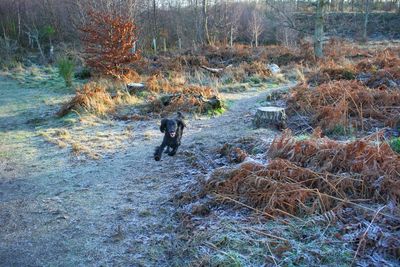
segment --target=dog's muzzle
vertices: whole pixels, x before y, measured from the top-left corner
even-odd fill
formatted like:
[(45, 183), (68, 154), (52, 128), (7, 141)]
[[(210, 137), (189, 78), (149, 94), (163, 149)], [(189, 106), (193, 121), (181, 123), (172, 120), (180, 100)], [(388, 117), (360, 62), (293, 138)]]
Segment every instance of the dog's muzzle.
[(175, 137), (175, 134), (177, 133), (173, 132), (169, 132), (170, 137)]

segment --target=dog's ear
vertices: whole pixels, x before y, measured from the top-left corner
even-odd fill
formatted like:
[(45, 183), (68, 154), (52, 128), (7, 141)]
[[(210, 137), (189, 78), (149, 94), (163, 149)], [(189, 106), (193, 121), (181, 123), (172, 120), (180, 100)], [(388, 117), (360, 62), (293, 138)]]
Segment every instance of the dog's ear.
[(167, 127), (167, 123), (168, 119), (165, 119), (165, 118), (161, 120), (160, 130), (163, 134), (165, 132)]

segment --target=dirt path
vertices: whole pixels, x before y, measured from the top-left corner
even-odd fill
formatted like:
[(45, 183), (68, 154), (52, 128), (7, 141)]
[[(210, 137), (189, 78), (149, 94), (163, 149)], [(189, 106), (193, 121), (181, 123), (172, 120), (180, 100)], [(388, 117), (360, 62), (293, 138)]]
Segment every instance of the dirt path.
[[(36, 89), (23, 89), (16, 100), (13, 93), (17, 85), (12, 81), (0, 80), (0, 149), (0, 266), (84, 266), (88, 265), (147, 266), (181, 266), (185, 264), (185, 244), (177, 240), (175, 208), (169, 200), (181, 188), (192, 181), (198, 172), (188, 166), (187, 154), (206, 152), (227, 141), (250, 134), (259, 134), (270, 140), (275, 133), (268, 130), (252, 130), (251, 125), (251, 112), (265, 97), (265, 93), (255, 90), (246, 93), (228, 94), (224, 96), (233, 102), (228, 112), (216, 118), (203, 117), (189, 120), (183, 139), (183, 144), (176, 157), (165, 156), (160, 163), (151, 159), (154, 148), (161, 140), (162, 136), (158, 129), (158, 121), (134, 122), (112, 122), (111, 131), (122, 130), (128, 126), (133, 129), (133, 137), (123, 148), (98, 160), (79, 160), (68, 151), (46, 143), (37, 131), (56, 122), (41, 122), (58, 107), (61, 94), (50, 91), (42, 92)], [(44, 97), (55, 99), (50, 104), (45, 102)]]

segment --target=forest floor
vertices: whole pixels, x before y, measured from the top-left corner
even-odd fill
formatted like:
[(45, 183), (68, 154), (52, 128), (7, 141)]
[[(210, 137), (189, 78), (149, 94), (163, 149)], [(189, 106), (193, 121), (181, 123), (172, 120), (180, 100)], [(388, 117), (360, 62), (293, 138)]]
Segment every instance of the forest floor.
[[(73, 114), (63, 118), (57, 118), (53, 115), (70, 95), (51, 87), (33, 86), (24, 86), (14, 80), (0, 77), (0, 266), (85, 266), (89, 265), (104, 266), (184, 266), (196, 262), (201, 265), (202, 257), (213, 250), (216, 256), (205, 261), (218, 265), (221, 256), (235, 261), (235, 255), (213, 249), (206, 240), (210, 235), (212, 227), (199, 226), (204, 233), (198, 242), (190, 238), (193, 232), (182, 231), (178, 204), (173, 200), (175, 195), (193, 184), (198, 177), (206, 175), (207, 170), (194, 168), (189, 159), (195, 155), (205, 168), (214, 168), (208, 155), (225, 143), (242, 137), (255, 136), (268, 144), (278, 132), (270, 129), (252, 129), (251, 120), (257, 106), (262, 106), (267, 91), (255, 88), (245, 92), (222, 95), (229, 102), (229, 109), (220, 116), (198, 116), (189, 118), (180, 149), (175, 157), (164, 156), (160, 163), (153, 160), (153, 149), (162, 141), (162, 135), (159, 131), (159, 120), (139, 121), (120, 121)], [(50, 136), (63, 136), (65, 142), (55, 142)], [(235, 221), (239, 215), (234, 210), (230, 220)], [(260, 260), (265, 261), (265, 254)]]

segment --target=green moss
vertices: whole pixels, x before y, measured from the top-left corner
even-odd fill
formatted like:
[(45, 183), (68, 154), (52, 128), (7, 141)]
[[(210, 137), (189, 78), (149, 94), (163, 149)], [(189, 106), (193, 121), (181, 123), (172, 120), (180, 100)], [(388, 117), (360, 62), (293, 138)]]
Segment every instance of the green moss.
[(328, 135), (347, 136), (353, 135), (355, 132), (357, 130), (352, 127), (348, 127), (343, 125), (338, 124), (333, 127), (333, 129), (331, 129), (328, 131), (327, 132)]
[(343, 78), (347, 80), (351, 80), (355, 79), (355, 75), (353, 71), (349, 70), (344, 70), (342, 74)]
[(398, 138), (392, 138), (389, 142), (389, 144), (394, 151), (400, 154), (400, 137), (396, 137)]
[(210, 116), (218, 116), (223, 114), (226, 110), (226, 108), (224, 107), (220, 107), (222, 108), (207, 110), (207, 115)]
[(259, 77), (257, 76), (253, 76), (249, 78), (249, 82), (253, 84), (256, 84), (257, 85), (262, 83), (262, 79)]

